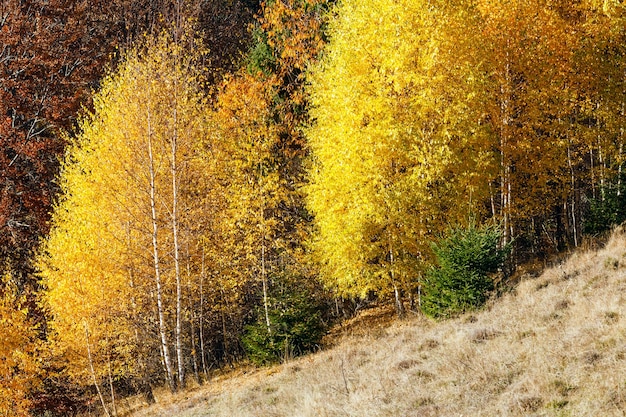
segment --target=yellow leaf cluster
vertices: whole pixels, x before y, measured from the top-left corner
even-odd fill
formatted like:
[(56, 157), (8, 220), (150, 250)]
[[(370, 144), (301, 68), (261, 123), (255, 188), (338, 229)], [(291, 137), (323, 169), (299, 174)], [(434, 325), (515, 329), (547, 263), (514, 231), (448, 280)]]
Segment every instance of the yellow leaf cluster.
[[(171, 223), (174, 192), (172, 176), (176, 175), (175, 183), (181, 186), (183, 213), (191, 212), (202, 185), (200, 175), (190, 175), (190, 167), (201, 173), (204, 167), (198, 155), (206, 129), (205, 111), (192, 56), (184, 53), (180, 44), (174, 43), (164, 35), (148, 44), (145, 53), (131, 52), (118, 70), (103, 81), (101, 89), (95, 98), (93, 114), (82, 121), (79, 134), (66, 154), (61, 180), (63, 196), (54, 211), (52, 231), (45, 242), (39, 264), (47, 291), (45, 301), (53, 319), (50, 326), (54, 332), (53, 344), (56, 351), (68, 360), (68, 373), (83, 384), (91, 383), (93, 376), (88, 361), (94, 362), (96, 377), (103, 378), (113, 372), (116, 377), (141, 372), (139, 352), (157, 344), (156, 340), (137, 340), (137, 332), (146, 333), (153, 314), (154, 269), (152, 240), (154, 223), (162, 229), (157, 248), (164, 254), (161, 263), (167, 295), (172, 293), (174, 274)], [(182, 217), (183, 230), (193, 230), (193, 219)], [(150, 197), (152, 186), (157, 216), (153, 220)], [(167, 307), (170, 312), (174, 303), (170, 297)], [(176, 139), (176, 154), (171, 152)], [(173, 175), (172, 166), (179, 167)]]
[(624, 135), (623, 61), (624, 19), (616, 2), (583, 2), (555, 4), (546, 0), (498, 1), (423, 1), (375, 0), (368, 2), (345, 0), (335, 7), (336, 19), (329, 24), (330, 41), (322, 60), (309, 74), (313, 124), (308, 133), (313, 159), (307, 198), (317, 224), (316, 252), (327, 283), (344, 293), (359, 294), (396, 287), (401, 280), (408, 293), (418, 284), (421, 266), (429, 257), (428, 241), (451, 225), (459, 226), (473, 217), (483, 220), (489, 217), (503, 224), (505, 243), (524, 232), (537, 242), (542, 228), (562, 240), (566, 230), (575, 245), (581, 233), (582, 190), (594, 191), (622, 172)]
[(331, 42), (324, 59), (311, 74), (312, 116), (316, 124), (307, 132), (315, 161), (308, 193), (310, 206), (314, 213), (319, 234), (316, 246), (327, 282), (346, 294), (364, 294), (371, 290), (388, 291), (394, 285), (388, 277), (399, 277), (403, 287), (409, 290), (416, 284), (419, 272), (418, 264), (428, 258), (427, 238), (446, 226), (446, 219), (458, 218), (468, 214), (472, 201), (458, 201), (458, 193), (466, 187), (473, 187), (475, 195), (484, 190), (459, 168), (455, 146), (466, 146), (463, 163), (488, 165), (490, 161), (471, 149), (472, 144), (482, 139), (479, 132), (462, 136), (462, 129), (470, 116), (471, 95), (459, 96), (468, 82), (459, 71), (467, 67), (467, 50), (471, 38), (451, 44), (448, 39), (455, 35), (460, 20), (466, 18), (459, 9), (451, 12), (440, 2), (374, 0), (375, 2), (343, 1), (337, 10), (338, 20), (330, 26)]
[(21, 417), (29, 416), (30, 400), (31, 389), (37, 386), (39, 370), (36, 359), (37, 347), (35, 332), (27, 317), (27, 310), (19, 309), (23, 301), (18, 298), (16, 290), (8, 277), (4, 277), (0, 282), (4, 288), (0, 297), (0, 416)]

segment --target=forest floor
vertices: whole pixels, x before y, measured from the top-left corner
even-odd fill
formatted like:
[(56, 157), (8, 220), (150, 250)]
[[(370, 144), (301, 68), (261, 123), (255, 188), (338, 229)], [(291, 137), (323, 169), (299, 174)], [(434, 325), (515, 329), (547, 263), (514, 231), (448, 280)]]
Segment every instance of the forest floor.
[(528, 274), (512, 290), (493, 300), (483, 310), (438, 323), (420, 315), (397, 321), (389, 309), (367, 310), (331, 334), (333, 347), (268, 369), (242, 368), (175, 396), (157, 392), (157, 404), (130, 413), (131, 417), (286, 416), (606, 416), (626, 416), (626, 231), (618, 230), (603, 248), (576, 252), (563, 262), (536, 275)]

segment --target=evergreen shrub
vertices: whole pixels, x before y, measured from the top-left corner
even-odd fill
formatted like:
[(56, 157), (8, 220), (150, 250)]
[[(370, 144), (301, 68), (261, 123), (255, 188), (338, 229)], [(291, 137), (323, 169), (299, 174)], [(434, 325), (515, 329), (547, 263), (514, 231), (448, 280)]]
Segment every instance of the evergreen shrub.
[(599, 234), (607, 231), (614, 227), (626, 221), (626, 185), (624, 182), (626, 178), (623, 178), (619, 181), (615, 179), (614, 183), (609, 183), (601, 189), (598, 197), (589, 199), (589, 209), (586, 214), (583, 228), (585, 233), (590, 234)]
[(255, 322), (246, 326), (242, 341), (245, 350), (251, 361), (258, 365), (265, 365), (286, 360), (294, 356), (299, 356), (316, 350), (327, 329), (324, 319), (325, 304), (308, 289), (293, 281), (274, 284), (268, 298), (270, 327), (268, 332), (264, 309), (262, 305), (257, 309), (257, 318)]
[(431, 245), (436, 258), (437, 264), (429, 269), (425, 275), (423, 286), (422, 309), (426, 315), (437, 318), (447, 318), (480, 307), (485, 303), (494, 288), (493, 274), (501, 268), (510, 250), (510, 245), (500, 249), (501, 231), (496, 225), (479, 228), (471, 224), (467, 229), (455, 229), (450, 231), (448, 235)]

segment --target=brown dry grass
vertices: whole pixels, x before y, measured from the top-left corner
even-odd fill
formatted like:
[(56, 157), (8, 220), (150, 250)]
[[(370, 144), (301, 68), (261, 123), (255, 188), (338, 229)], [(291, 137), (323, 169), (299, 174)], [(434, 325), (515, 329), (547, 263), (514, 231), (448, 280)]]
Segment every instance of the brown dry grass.
[(341, 340), (331, 349), (272, 368), (252, 371), (217, 380), (172, 399), (162, 399), (161, 403), (135, 413), (133, 417), (175, 416), (186, 417), (224, 416), (564, 416), (624, 416), (626, 408), (626, 238), (624, 230), (617, 230), (605, 248), (576, 254), (560, 265), (546, 271), (538, 277), (524, 280), (510, 293), (493, 302), (483, 310), (454, 320), (438, 323), (419, 317), (395, 322), (386, 326), (374, 326), (368, 331), (356, 331)]

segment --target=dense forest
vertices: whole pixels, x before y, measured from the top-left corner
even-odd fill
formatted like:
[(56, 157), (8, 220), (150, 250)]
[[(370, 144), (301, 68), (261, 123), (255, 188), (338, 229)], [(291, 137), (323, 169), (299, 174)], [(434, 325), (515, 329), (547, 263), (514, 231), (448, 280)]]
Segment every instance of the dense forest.
[(616, 0), (553, 1), (549, 0), (338, 0), (241, 0), (167, 1), (1, 0), (0, 20), (0, 416), (69, 415), (95, 402), (106, 416), (116, 416), (116, 398), (141, 393), (149, 403), (156, 385), (182, 390), (190, 380), (206, 382), (214, 371), (246, 359), (263, 365), (315, 350), (329, 325), (371, 301), (394, 303), (400, 316), (410, 310), (441, 318), (481, 304), (494, 290), (493, 274), (508, 275), (522, 262), (546, 259), (626, 220), (626, 178), (623, 172), (626, 117), (626, 7)]

